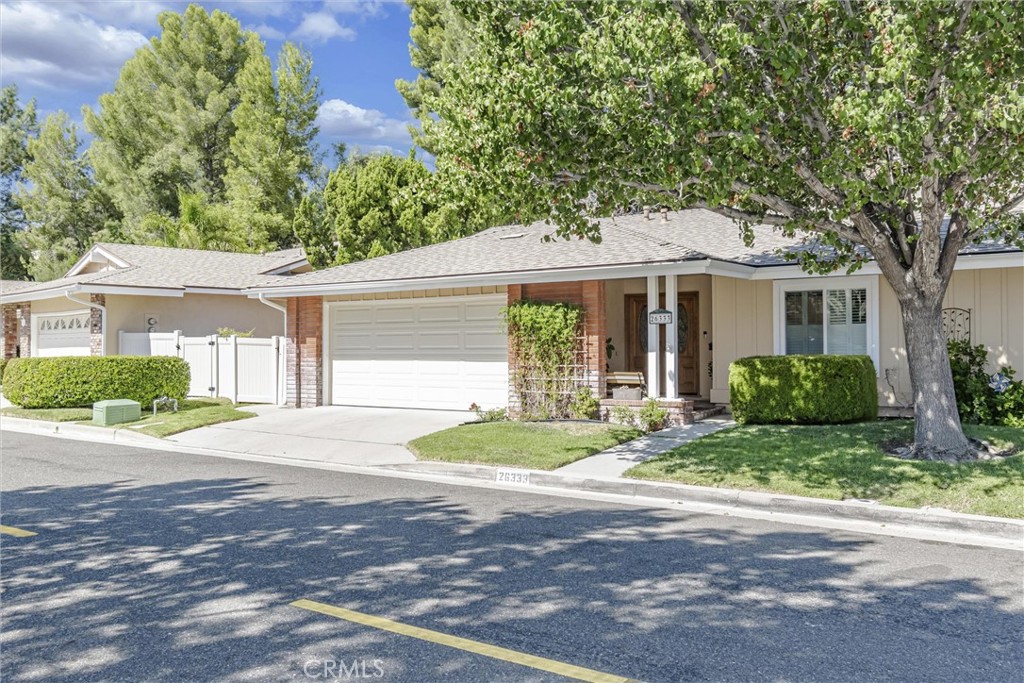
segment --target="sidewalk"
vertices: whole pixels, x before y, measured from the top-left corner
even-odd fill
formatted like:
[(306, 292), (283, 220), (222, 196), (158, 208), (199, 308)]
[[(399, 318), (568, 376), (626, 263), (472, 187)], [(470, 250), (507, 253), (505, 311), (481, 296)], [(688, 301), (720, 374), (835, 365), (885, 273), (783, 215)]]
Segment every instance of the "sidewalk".
[(554, 470), (554, 473), (572, 476), (617, 478), (622, 476), (629, 468), (659, 454), (676, 448), (699, 438), (737, 424), (728, 418), (710, 418), (698, 423), (668, 428), (620, 445)]
[[(102, 443), (112, 443), (164, 451), (174, 451), (370, 475), (409, 478), (458, 485), (516, 489), (540, 493), (611, 501), (644, 506), (659, 506), (705, 514), (721, 514), (773, 520), (783, 523), (847, 530), (862, 533), (904, 536), (940, 542), (1007, 548), (1020, 551), (1024, 546), (1024, 520), (957, 513), (939, 508), (905, 508), (882, 505), (869, 501), (819, 499), (761, 492), (628, 479), (617, 475), (608, 476), (595, 473), (602, 468), (626, 468), (686, 440), (697, 438), (697, 432), (725, 428), (722, 423), (660, 437), (648, 437), (647, 446), (636, 448), (632, 454), (621, 452), (594, 461), (591, 472), (513, 470), (517, 478), (503, 477), (511, 468), (434, 462), (413, 462), (371, 465), (343, 463), (325, 455), (323, 447), (318, 454), (303, 453), (304, 458), (263, 455), (227, 450), (236, 444), (222, 442), (217, 450), (192, 447), (135, 433), (130, 429), (117, 429), (3, 417), (0, 426), (6, 430)], [(590, 459), (597, 458), (618, 449), (611, 449)]]

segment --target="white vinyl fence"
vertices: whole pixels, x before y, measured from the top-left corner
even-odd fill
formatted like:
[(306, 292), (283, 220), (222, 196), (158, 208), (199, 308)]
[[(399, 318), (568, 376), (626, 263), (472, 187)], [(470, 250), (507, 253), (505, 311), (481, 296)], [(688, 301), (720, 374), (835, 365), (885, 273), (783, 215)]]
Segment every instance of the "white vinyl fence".
[(284, 404), (284, 359), (285, 341), (282, 337), (260, 338), (207, 336), (203, 337), (185, 337), (178, 331), (167, 333), (131, 333), (121, 330), (118, 334), (118, 352), (122, 355), (160, 355), (180, 357), (189, 363), (191, 374), (190, 396), (226, 397), (236, 402)]

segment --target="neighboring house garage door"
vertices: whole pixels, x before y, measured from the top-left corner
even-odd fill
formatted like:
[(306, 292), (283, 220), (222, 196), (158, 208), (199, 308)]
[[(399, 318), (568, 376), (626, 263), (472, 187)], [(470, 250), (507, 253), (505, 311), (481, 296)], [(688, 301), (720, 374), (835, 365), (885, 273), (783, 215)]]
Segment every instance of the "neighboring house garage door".
[(502, 295), (383, 301), (349, 302), (330, 304), (328, 321), (330, 350), (329, 382), (332, 404), (467, 410), (473, 402), (485, 408), (508, 405), (507, 338), (500, 315), (507, 298)]
[(83, 312), (33, 315), (34, 325), (31, 355), (40, 357), (51, 356), (90, 356), (90, 312)]

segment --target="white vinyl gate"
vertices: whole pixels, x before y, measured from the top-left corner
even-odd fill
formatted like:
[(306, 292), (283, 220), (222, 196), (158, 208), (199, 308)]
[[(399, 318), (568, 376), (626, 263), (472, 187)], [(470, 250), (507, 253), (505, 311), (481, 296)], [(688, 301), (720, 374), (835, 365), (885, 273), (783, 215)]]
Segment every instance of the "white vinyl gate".
[(132, 333), (119, 331), (119, 353), (123, 355), (163, 355), (180, 357), (189, 363), (191, 378), (189, 395), (196, 396), (228, 398), (235, 402), (284, 404), (284, 359), (285, 341), (282, 337), (260, 338), (207, 336), (203, 337), (184, 337), (179, 330), (171, 333)]

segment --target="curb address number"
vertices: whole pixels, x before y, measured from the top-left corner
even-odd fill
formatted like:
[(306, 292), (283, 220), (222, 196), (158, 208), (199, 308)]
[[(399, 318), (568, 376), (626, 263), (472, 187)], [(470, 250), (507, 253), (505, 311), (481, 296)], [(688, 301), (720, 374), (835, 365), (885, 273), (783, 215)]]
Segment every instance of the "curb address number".
[(530, 472), (522, 470), (499, 468), (496, 473), (495, 483), (517, 484), (522, 485), (529, 485), (530, 481)]

